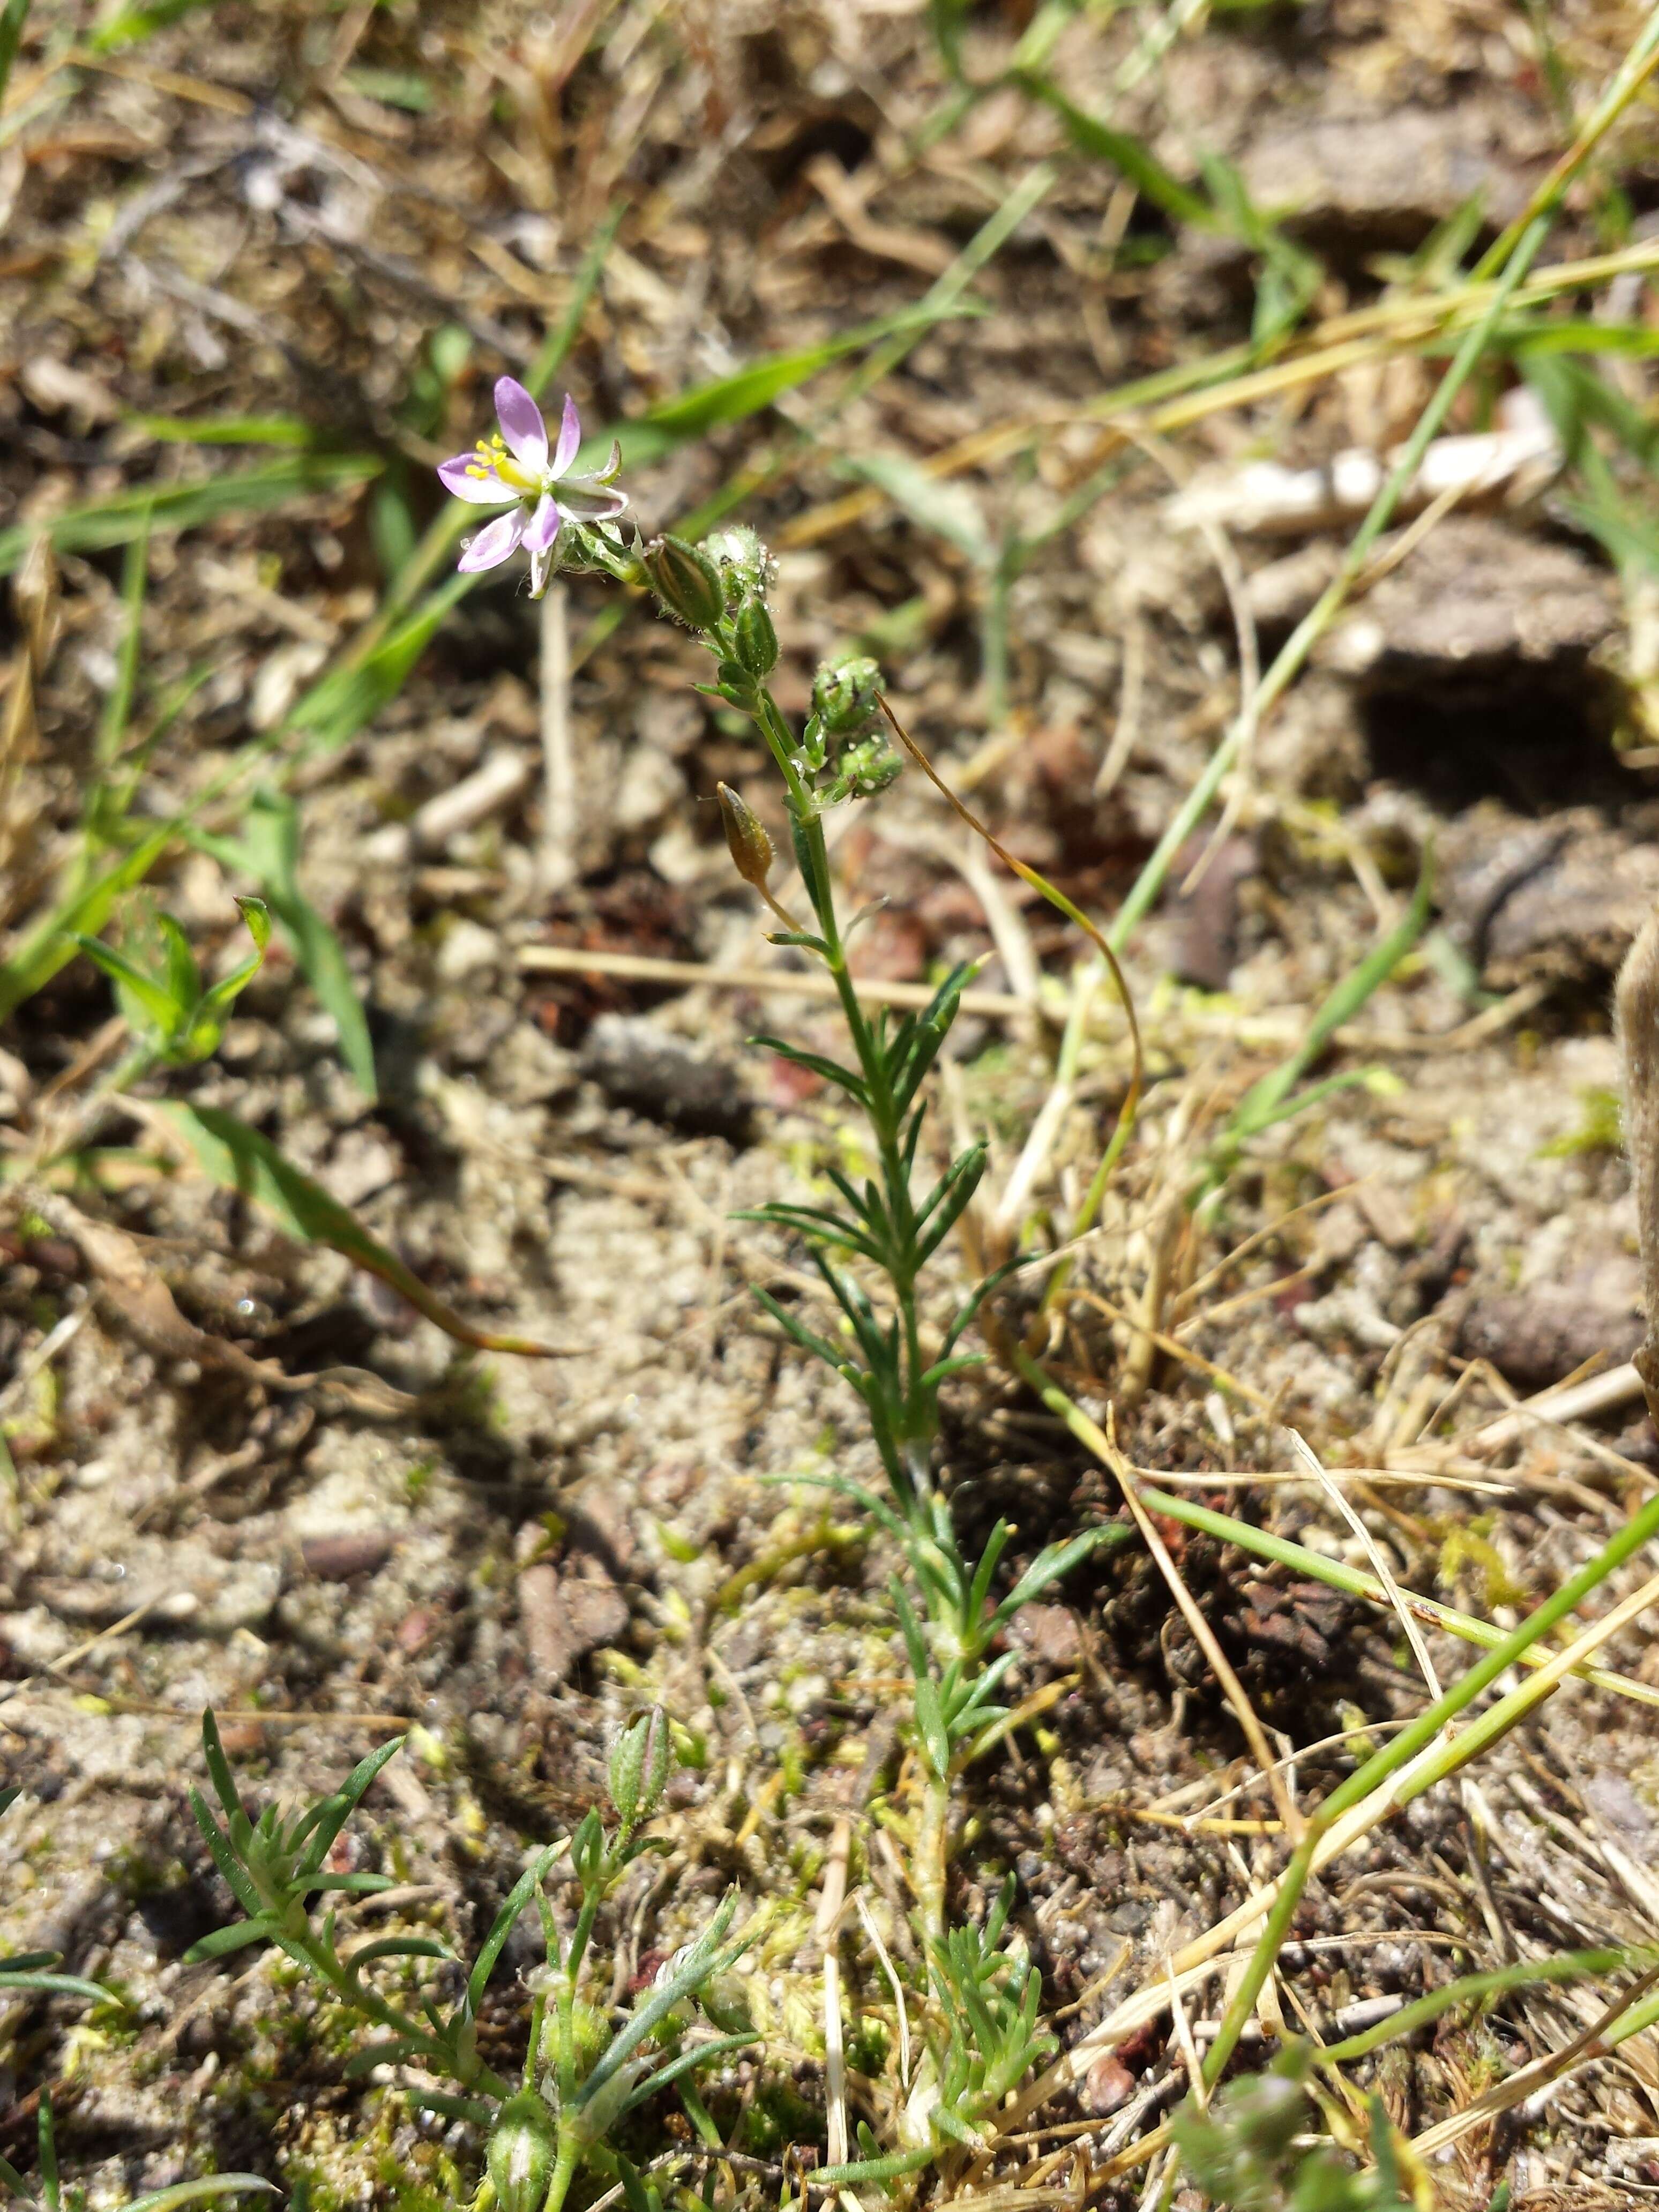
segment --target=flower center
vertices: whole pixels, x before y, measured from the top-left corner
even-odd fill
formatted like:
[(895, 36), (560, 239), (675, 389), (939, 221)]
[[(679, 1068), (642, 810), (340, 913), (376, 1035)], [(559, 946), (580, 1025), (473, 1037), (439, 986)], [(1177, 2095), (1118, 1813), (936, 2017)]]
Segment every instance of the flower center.
[(526, 497), (538, 496), (542, 488), (538, 481), (526, 473), (509, 453), (499, 432), (487, 441), (480, 439), (476, 448), (477, 459), (469, 465), (465, 473), (482, 481), (497, 480), (505, 489)]

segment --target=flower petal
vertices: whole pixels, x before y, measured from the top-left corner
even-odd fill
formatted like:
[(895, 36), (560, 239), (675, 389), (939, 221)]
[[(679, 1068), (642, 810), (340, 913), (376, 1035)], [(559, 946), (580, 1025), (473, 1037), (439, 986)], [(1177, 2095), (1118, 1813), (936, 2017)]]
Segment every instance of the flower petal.
[(511, 513), (496, 518), (466, 544), (457, 564), (460, 572), (473, 573), (495, 567), (507, 560), (517, 549), (525, 532), (526, 519), (522, 507), (515, 507)]
[(580, 442), (580, 419), (573, 399), (568, 392), (565, 397), (560, 431), (551, 463), (550, 474), (555, 479), (561, 477), (570, 466), (576, 456)]
[(499, 505), (518, 495), (490, 472), (478, 473), (483, 467), (476, 452), (459, 455), (441, 465), (436, 472), (450, 494), (471, 503)]
[(572, 521), (591, 522), (612, 520), (622, 514), (629, 504), (627, 495), (618, 489), (598, 483), (590, 477), (567, 478), (558, 483), (553, 495), (566, 517)]
[(494, 397), (501, 433), (515, 459), (529, 472), (539, 475), (546, 467), (548, 454), (546, 431), (540, 410), (528, 392), (513, 378), (502, 377), (495, 385)]
[(563, 519), (553, 497), (544, 495), (538, 503), (523, 532), (522, 543), (532, 555), (546, 554), (551, 550)]

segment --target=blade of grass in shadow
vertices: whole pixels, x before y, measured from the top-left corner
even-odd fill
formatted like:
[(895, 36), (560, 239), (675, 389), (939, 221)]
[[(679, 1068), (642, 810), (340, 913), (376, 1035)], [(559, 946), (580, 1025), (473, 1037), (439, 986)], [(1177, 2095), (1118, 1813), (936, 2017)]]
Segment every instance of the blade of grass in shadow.
[(476, 1349), (532, 1357), (568, 1357), (580, 1349), (479, 1329), (460, 1316), (359, 1223), (355, 1216), (284, 1156), (269, 1139), (224, 1110), (180, 1101), (142, 1101), (142, 1112), (179, 1139), (203, 1170), (222, 1186), (264, 1207), (299, 1243), (325, 1244), (384, 1281), (449, 1336)]

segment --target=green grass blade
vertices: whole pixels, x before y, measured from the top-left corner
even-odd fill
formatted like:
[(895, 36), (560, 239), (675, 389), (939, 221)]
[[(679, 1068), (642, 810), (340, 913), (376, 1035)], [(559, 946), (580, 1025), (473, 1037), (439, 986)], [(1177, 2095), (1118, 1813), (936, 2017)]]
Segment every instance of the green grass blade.
[(476, 1349), (536, 1357), (566, 1357), (562, 1347), (473, 1328), (434, 1292), (399, 1259), (364, 1229), (354, 1215), (287, 1158), (271, 1141), (224, 1110), (179, 1101), (158, 1101), (146, 1109), (179, 1138), (198, 1164), (213, 1180), (263, 1206), (296, 1242), (327, 1244), (367, 1271), (377, 1275), (449, 1336)]
[(211, 0), (147, 0), (147, 3), (118, 8), (92, 35), (88, 42), (89, 52), (101, 55), (140, 42), (198, 8), (211, 3)]
[(295, 702), (283, 726), (286, 730), (313, 738), (315, 753), (328, 753), (343, 748), (398, 695), (450, 610), (464, 598), (476, 579), (458, 574), (427, 595), (416, 611), (380, 637), (366, 654), (352, 656), (321, 678)]
[(0, 11), (0, 101), (3, 100), (19, 47), (29, 6), (29, 0), (5, 0), (5, 5)]
[(179, 2208), (193, 2203), (251, 2191), (278, 2193), (275, 2183), (252, 2173), (230, 2173), (204, 2177), (145, 2194), (132, 2201), (126, 2212), (179, 2212)]
[(343, 945), (333, 928), (305, 896), (298, 881), (299, 811), (291, 795), (266, 787), (256, 792), (247, 810), (241, 842), (198, 836), (197, 840), (228, 865), (243, 867), (259, 882), (267, 901), (290, 942), (298, 966), (323, 1006), (335, 1019), (342, 1058), (363, 1095), (372, 1104), (378, 1096), (372, 1045), (366, 1018)]
[(582, 452), (592, 461), (602, 459), (614, 437), (621, 440), (625, 461), (636, 465), (659, 458), (682, 441), (747, 418), (807, 381), (839, 360), (896, 337), (915, 338), (947, 313), (960, 313), (960, 306), (931, 309), (926, 303), (847, 330), (810, 347), (781, 350), (651, 406), (634, 422), (606, 429), (586, 444)]
[[(1139, 1495), (1149, 1508), (1261, 1558), (1282, 1564), (1345, 1592), (1390, 1608), (1394, 1600), (1377, 1577), (1176, 1494), (1146, 1487)], [(1413, 1591), (1401, 1593), (1409, 1609), (1465, 1641), (1492, 1649), (1503, 1641), (1506, 1631)], [(1574, 1674), (1603, 1688), (1642, 1702), (1659, 1705), (1659, 1690), (1585, 1662)], [(1535, 1651), (1523, 1656), (1522, 1663), (1534, 1668), (1545, 1664), (1545, 1655)]]
[(1234, 1155), (1241, 1144), (1282, 1117), (1295, 1085), (1325, 1049), (1336, 1030), (1356, 1016), (1415, 944), (1429, 920), (1431, 877), (1425, 863), (1407, 913), (1349, 974), (1339, 981), (1319, 1007), (1300, 1045), (1284, 1062), (1250, 1088), (1234, 1111), (1217, 1151)]
[(977, 568), (987, 570), (994, 564), (998, 552), (975, 495), (963, 485), (942, 481), (901, 453), (874, 452), (848, 456), (838, 465), (838, 473), (874, 484), (921, 526), (961, 551)]
[(1499, 1969), (1463, 1976), (1443, 1985), (1371, 2027), (1319, 2051), (1320, 2063), (1331, 2065), (1355, 2061), (1380, 2046), (1404, 2038), (1457, 2005), (1533, 1986), (1612, 1973), (1633, 1965), (1645, 1966), (1652, 1960), (1640, 1954), (1615, 1949), (1599, 1949), (1568, 1954), (1541, 1960), (1519, 1962)]
[(270, 511), (295, 499), (342, 492), (373, 480), (384, 464), (371, 454), (306, 454), (186, 485), (147, 486), (67, 512), (45, 523), (18, 525), (0, 532), (0, 576), (14, 572), (36, 539), (45, 535), (58, 552), (87, 552), (128, 544), (151, 530), (182, 530), (228, 515)]
[(283, 415), (228, 415), (216, 416), (183, 416), (133, 414), (125, 420), (159, 442), (266, 446), (305, 450), (320, 448), (327, 444), (326, 434), (300, 416)]
[(1076, 149), (1092, 159), (1107, 162), (1145, 198), (1176, 221), (1213, 231), (1222, 228), (1213, 206), (1179, 182), (1138, 138), (1109, 126), (1075, 105), (1050, 79), (1037, 70), (1020, 71), (1017, 80), (1024, 90), (1049, 106), (1060, 119)]
[(100, 769), (106, 769), (117, 756), (125, 738), (136, 690), (142, 643), (142, 612), (147, 583), (149, 527), (148, 515), (129, 545), (124, 566), (122, 594), (125, 623), (117, 667), (117, 680), (107, 702), (99, 732), (97, 758)]

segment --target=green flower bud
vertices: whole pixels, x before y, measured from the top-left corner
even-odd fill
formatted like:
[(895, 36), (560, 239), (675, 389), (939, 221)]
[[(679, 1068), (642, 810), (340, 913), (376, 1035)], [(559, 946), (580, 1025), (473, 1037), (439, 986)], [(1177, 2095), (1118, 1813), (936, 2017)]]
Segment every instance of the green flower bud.
[(876, 696), (883, 682), (878, 664), (867, 656), (847, 653), (821, 665), (813, 682), (812, 706), (825, 731), (833, 737), (854, 737), (864, 734), (877, 710)]
[(726, 606), (734, 610), (750, 599), (763, 597), (773, 578), (774, 566), (769, 553), (754, 530), (747, 526), (735, 525), (714, 532), (702, 541), (700, 550), (714, 564), (722, 580)]
[(775, 629), (764, 600), (757, 596), (746, 601), (737, 613), (732, 630), (737, 657), (754, 678), (763, 679), (776, 665), (779, 651)]
[(889, 787), (902, 773), (903, 763), (879, 730), (845, 747), (836, 760), (836, 773), (820, 795), (825, 805), (836, 805), (846, 799), (874, 797)]
[(757, 890), (765, 889), (774, 860), (774, 847), (767, 830), (737, 792), (723, 782), (716, 785), (728, 848), (740, 878)]
[[(667, 1781), (671, 1759), (669, 1729), (661, 1707), (654, 1707), (624, 1730), (614, 1748), (610, 1766), (610, 1795), (619, 1818), (629, 1827), (652, 1817), (659, 1803)], [(724, 811), (729, 796), (740, 809), (744, 804), (723, 785), (720, 787)], [(748, 818), (766, 844), (769, 865), (771, 846), (750, 814)], [(731, 837), (728, 812), (728, 842)]]
[(678, 538), (665, 535), (652, 540), (643, 551), (643, 563), (653, 591), (666, 611), (695, 630), (707, 630), (719, 622), (726, 611), (724, 587), (720, 573), (705, 553)]
[(501, 2212), (540, 2212), (548, 2191), (556, 2155), (556, 2138), (553, 2118), (541, 2096), (534, 2089), (526, 2089), (509, 2098), (501, 2107), (487, 2148), (487, 2167)]

